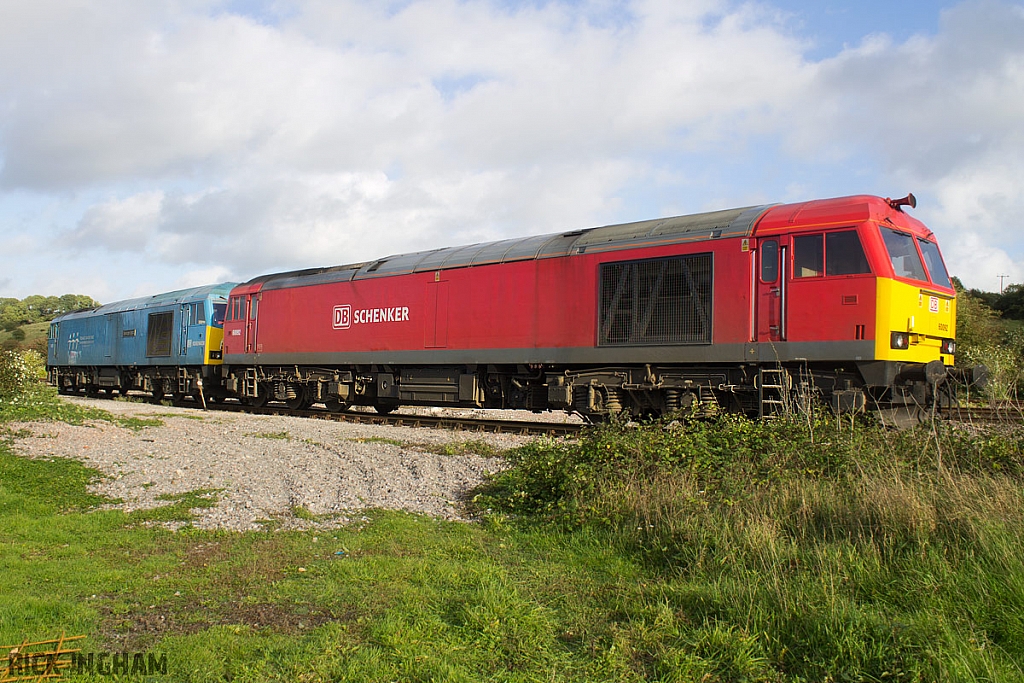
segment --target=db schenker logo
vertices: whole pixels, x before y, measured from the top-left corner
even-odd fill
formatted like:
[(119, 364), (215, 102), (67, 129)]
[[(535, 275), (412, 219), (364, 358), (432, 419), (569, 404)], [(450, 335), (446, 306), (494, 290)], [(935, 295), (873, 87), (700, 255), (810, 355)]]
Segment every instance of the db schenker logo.
[(335, 306), (333, 310), (333, 329), (347, 329), (351, 327), (352, 319), (352, 310), (351, 305), (344, 305), (340, 306)]
[(351, 305), (346, 304), (333, 307), (333, 329), (348, 329), (354, 324), (367, 324), (401, 322), (409, 322), (409, 308), (404, 306), (380, 308), (369, 308), (353, 310)]

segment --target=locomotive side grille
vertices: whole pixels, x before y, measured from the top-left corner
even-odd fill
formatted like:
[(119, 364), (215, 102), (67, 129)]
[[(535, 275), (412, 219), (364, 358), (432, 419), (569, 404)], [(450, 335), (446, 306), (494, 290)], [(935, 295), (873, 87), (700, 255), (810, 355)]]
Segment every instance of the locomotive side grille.
[(163, 313), (153, 313), (148, 316), (146, 357), (152, 357), (171, 356), (171, 350), (173, 327), (173, 312), (165, 312)]
[(598, 340), (599, 346), (686, 344), (711, 344), (712, 253), (702, 253), (688, 256), (607, 263), (601, 265), (600, 279), (601, 283)]

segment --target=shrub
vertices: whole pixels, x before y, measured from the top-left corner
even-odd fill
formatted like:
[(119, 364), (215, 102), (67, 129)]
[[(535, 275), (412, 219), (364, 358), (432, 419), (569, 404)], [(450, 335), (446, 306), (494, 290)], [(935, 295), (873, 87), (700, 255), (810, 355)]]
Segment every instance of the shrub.
[(0, 350), (0, 401), (9, 401), (22, 393), (33, 379), (38, 379), (38, 375), (34, 376), (33, 372), (38, 372), (38, 354), (30, 361), (23, 355), (14, 351), (6, 350)]
[(46, 359), (45, 354), (42, 354), (35, 350), (30, 350), (21, 351), (22, 358), (28, 370), (30, 378), (36, 381), (45, 380), (47, 375)]
[(983, 392), (992, 400), (1016, 399), (1024, 388), (1024, 336), (1019, 328), (1009, 327), (999, 318), (999, 313), (988, 306), (983, 299), (957, 286), (957, 364), (962, 366), (985, 365), (988, 370), (988, 384)]

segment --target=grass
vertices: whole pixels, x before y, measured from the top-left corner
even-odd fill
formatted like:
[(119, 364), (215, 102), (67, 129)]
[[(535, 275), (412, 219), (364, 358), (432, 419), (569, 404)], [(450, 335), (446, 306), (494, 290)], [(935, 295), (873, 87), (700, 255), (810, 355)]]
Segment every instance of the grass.
[(894, 433), (863, 425), (823, 422), (813, 426), (724, 419), (679, 430), (610, 428), (585, 436), (580, 445), (543, 443), (518, 451), (514, 468), (496, 478), (477, 504), (563, 530), (602, 529), (609, 543), (644, 566), (644, 573), (661, 587), (665, 602), (659, 612), (630, 611), (625, 641), (639, 648), (642, 675), (651, 679), (710, 680), (1021, 680), (1024, 657), (1024, 429), (982, 435), (947, 426), (930, 431)]
[(286, 431), (281, 431), (277, 432), (267, 432), (247, 433), (243, 436), (250, 436), (248, 437), (276, 440), (292, 440), (290, 434)]
[[(0, 447), (0, 645), (66, 632), (86, 634), (86, 651), (152, 650), (168, 654), (168, 680), (211, 681), (840, 681), (1024, 681), (1024, 501), (1020, 431), (891, 433), (858, 423), (757, 424), (725, 418), (680, 429), (611, 427), (584, 435), (577, 444), (544, 440), (507, 454), (513, 465), (478, 493), (482, 521), (456, 524), (403, 513), (375, 512), (343, 529), (235, 533), (163, 529), (102, 505), (85, 487), (96, 474), (72, 461), (26, 461)], [(198, 491), (168, 501), (178, 515), (213, 500), (216, 491)]]
[(472, 439), (439, 443), (404, 441), (386, 437), (371, 436), (369, 437), (356, 437), (348, 440), (358, 443), (371, 443), (391, 445), (396, 447), (449, 456), (455, 456), (473, 454), (485, 457), (499, 457), (504, 451), (481, 439)]
[(86, 407), (58, 399), (56, 389), (42, 384), (32, 384), (25, 393), (8, 402), (0, 402), (0, 424), (12, 422), (57, 421), (80, 426), (91, 421), (103, 421), (137, 431), (150, 427), (162, 426), (164, 422), (156, 417), (148, 418), (139, 418), (114, 415), (104, 410)]
[(368, 437), (355, 437), (348, 440), (358, 443), (367, 443), (384, 444), (404, 448), (410, 447), (409, 443), (399, 440), (385, 437), (375, 436)]
[[(31, 343), (47, 337), (49, 328), (49, 321), (43, 321), (45, 322), (33, 323), (20, 326), (20, 329), (24, 331), (25, 337), (20, 343), (23, 347), (28, 348)], [(12, 338), (12, 332), (4, 329), (0, 327), (0, 344)]]

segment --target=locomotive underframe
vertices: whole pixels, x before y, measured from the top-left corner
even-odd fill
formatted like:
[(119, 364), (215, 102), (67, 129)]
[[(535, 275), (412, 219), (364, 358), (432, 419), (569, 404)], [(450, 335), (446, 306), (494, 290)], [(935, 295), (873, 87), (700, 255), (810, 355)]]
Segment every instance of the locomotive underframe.
[(196, 366), (55, 366), (48, 369), (48, 382), (64, 394), (84, 393), (91, 395), (110, 394), (117, 390), (122, 396), (133, 390), (149, 393), (156, 401), (162, 398), (179, 399), (187, 395), (205, 398), (203, 392), (208, 391), (212, 394), (222, 394), (220, 368), (215, 366), (202, 365)]
[(236, 397), (254, 406), (277, 400), (297, 409), (319, 402), (338, 412), (352, 406), (370, 406), (389, 413), (400, 405), (570, 411), (595, 421), (623, 411), (635, 415), (661, 415), (679, 412), (702, 414), (726, 411), (760, 417), (824, 405), (839, 413), (855, 413), (870, 409), (892, 409), (904, 406), (925, 407), (950, 396), (946, 369), (940, 364), (794, 362), (708, 365), (645, 365), (595, 366), (536, 364), (422, 366), (392, 365), (313, 366), (293, 365), (221, 366), (222, 382), (207, 389), (215, 397)]

